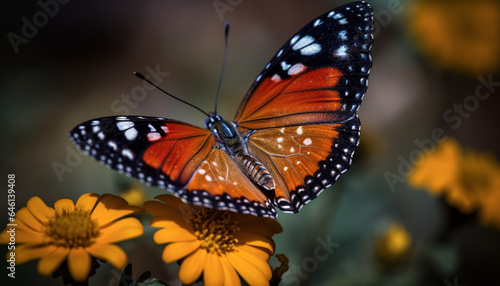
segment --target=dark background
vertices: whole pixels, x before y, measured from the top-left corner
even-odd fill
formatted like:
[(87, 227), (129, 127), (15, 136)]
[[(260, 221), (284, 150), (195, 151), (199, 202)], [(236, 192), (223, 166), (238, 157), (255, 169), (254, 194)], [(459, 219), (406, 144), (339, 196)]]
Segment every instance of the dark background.
[[(348, 1), (250, 0), (220, 2), (230, 6), (229, 10), (218, 13), (212, 1), (170, 1), (72, 1), (58, 5), (58, 11), (24, 43), (19, 44), (17, 53), (8, 38), (9, 32), (22, 36), (23, 16), (31, 22), (42, 9), (35, 1), (5, 2), (1, 10), (0, 125), (1, 174), (6, 182), (8, 173), (16, 174), (16, 201), (18, 209), (24, 206), (30, 197), (39, 196), (50, 206), (61, 197), (75, 199), (87, 192), (119, 194), (123, 185), (132, 181), (83, 155), (70, 141), (68, 133), (75, 125), (96, 117), (126, 114), (169, 117), (203, 126), (204, 115), (155, 91), (149, 92), (145, 98), (127, 106), (121, 99), (143, 83), (132, 74), (137, 71), (147, 74), (148, 66), (169, 74), (159, 83), (164, 89), (208, 111), (212, 111), (222, 63), (224, 42), (223, 33), (224, 21), (231, 21), (228, 58), (218, 105), (218, 111), (230, 120), (249, 86), (281, 45), (310, 20)], [(474, 93), (480, 76), (500, 81), (498, 69), (471, 71), (442, 67), (419, 49), (418, 40), (408, 27), (408, 12), (417, 1), (378, 1), (373, 5), (377, 22), (369, 87), (359, 113), (362, 124), (361, 145), (351, 169), (330, 189), (296, 215), (280, 214), (278, 219), (285, 231), (275, 237), (277, 252), (289, 256), (292, 269), (284, 282), (321, 285), (449, 285), (499, 285), (500, 247), (498, 230), (480, 225), (472, 216), (464, 216), (438, 198), (399, 182), (391, 189), (383, 176), (386, 171), (398, 174), (399, 156), (408, 159), (412, 151), (420, 150), (415, 140), (431, 139), (434, 128), (442, 128), (446, 135), (457, 138), (462, 145), (499, 154), (499, 93), (498, 88), (457, 127), (443, 119), (444, 112)], [(381, 271), (374, 256), (374, 241), (382, 228), (396, 221), (405, 226), (412, 238), (412, 258), (397, 269)], [(161, 261), (162, 247), (151, 242), (153, 230), (147, 227), (145, 236), (120, 244), (127, 252), (136, 276), (147, 270), (167, 282), (178, 285), (176, 264), (166, 265)], [(62, 285), (61, 280), (38, 276), (35, 262), (17, 266), (16, 280), (8, 280), (2, 258), (0, 280), (11, 285)], [(104, 264), (90, 281), (92, 285), (117, 285), (119, 272)], [(325, 261), (309, 262), (321, 240), (340, 244)], [(0, 219), (7, 222), (6, 189), (0, 195)], [(149, 198), (165, 191), (146, 187)], [(450, 228), (450, 218), (460, 222), (459, 226)], [(398, 13), (385, 13), (398, 3)]]

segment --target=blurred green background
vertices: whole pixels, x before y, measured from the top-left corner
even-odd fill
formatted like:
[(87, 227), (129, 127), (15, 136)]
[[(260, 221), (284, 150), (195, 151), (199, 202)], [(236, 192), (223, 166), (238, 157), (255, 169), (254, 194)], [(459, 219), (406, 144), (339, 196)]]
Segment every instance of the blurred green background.
[[(350, 170), (333, 186), (295, 215), (281, 213), (278, 218), (285, 231), (275, 237), (277, 252), (287, 254), (291, 268), (283, 278), (283, 285), (469, 285), (500, 285), (500, 228), (480, 223), (475, 212), (463, 214), (441, 197), (407, 185), (405, 161), (412, 165), (425, 148), (434, 148), (436, 127), (468, 148), (489, 153), (498, 161), (500, 150), (500, 72), (500, 4), (497, 0), (466, 1), (435, 1), (385, 0), (372, 3), (375, 14), (373, 65), (369, 80), (369, 88), (359, 112), (362, 125), (361, 143)], [(160, 87), (206, 110), (212, 110), (223, 57), (223, 23), (231, 21), (228, 58), (217, 110), (230, 120), (249, 86), (281, 45), (310, 20), (348, 1), (251, 0), (169, 1), (61, 1), (52, 15), (44, 16), (38, 1), (4, 2), (1, 13), (2, 32), (0, 80), (1, 173), (6, 183), (8, 173), (16, 174), (16, 201), (18, 210), (33, 196), (39, 196), (50, 206), (61, 197), (75, 199), (88, 192), (121, 194), (134, 181), (109, 169), (78, 151), (67, 134), (75, 125), (92, 118), (122, 114), (169, 117), (203, 126), (204, 115), (153, 90), (139, 100), (126, 101), (141, 81), (131, 74), (135, 71), (147, 74), (150, 68), (160, 70)], [(177, 265), (165, 265), (160, 258), (163, 247), (152, 242), (153, 230), (148, 228), (143, 237), (120, 244), (127, 251), (136, 276), (149, 269), (165, 282), (178, 286)], [(61, 280), (37, 275), (35, 262), (17, 266), (15, 281), (6, 277), (5, 262), (2, 258), (0, 280), (2, 285), (62, 285)], [(119, 272), (104, 264), (90, 281), (92, 285), (118, 285)], [(7, 222), (6, 190), (1, 196), (1, 222)], [(152, 198), (164, 190), (145, 187), (147, 196)], [(38, 23), (33, 29), (26, 28), (26, 21)], [(491, 94), (487, 99), (479, 99), (478, 92)], [(389, 253), (395, 244), (395, 255)]]

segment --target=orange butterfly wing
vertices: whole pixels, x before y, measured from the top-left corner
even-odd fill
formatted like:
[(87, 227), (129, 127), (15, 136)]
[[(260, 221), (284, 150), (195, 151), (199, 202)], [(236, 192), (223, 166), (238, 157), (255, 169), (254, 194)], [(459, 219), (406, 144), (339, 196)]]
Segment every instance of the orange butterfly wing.
[(187, 193), (180, 197), (195, 204), (207, 206), (211, 205), (215, 208), (229, 210), (242, 213), (250, 213), (256, 215), (270, 217), (276, 217), (276, 212), (271, 201), (241, 170), (235, 161), (224, 151), (215, 147), (210, 153), (208, 157), (203, 161), (186, 187)]
[(351, 164), (353, 154), (359, 142), (360, 125), (357, 112), (367, 88), (371, 59), (370, 52), (373, 41), (373, 13), (370, 6), (363, 2), (355, 2), (331, 11), (307, 25), (286, 43), (260, 75), (247, 93), (239, 108), (234, 120), (241, 135), (247, 141), (249, 152), (266, 167), (275, 181), (274, 202), (282, 211), (294, 213), (337, 180), (341, 173), (345, 172)]
[(147, 136), (151, 144), (142, 155), (143, 162), (148, 166), (159, 171), (168, 177), (168, 181), (173, 185), (170, 189), (183, 200), (192, 204), (224, 210), (275, 217), (276, 213), (271, 201), (253, 184), (226, 152), (218, 148), (213, 135), (209, 130), (204, 129), (181, 122), (169, 121), (161, 128), (164, 133), (150, 132)]

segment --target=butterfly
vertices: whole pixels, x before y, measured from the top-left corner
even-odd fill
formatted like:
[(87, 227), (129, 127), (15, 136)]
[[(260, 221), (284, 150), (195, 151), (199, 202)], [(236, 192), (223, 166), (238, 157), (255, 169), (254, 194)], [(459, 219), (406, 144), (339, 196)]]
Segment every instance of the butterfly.
[(71, 140), (87, 154), (113, 169), (151, 185), (167, 189), (187, 203), (211, 208), (274, 218), (278, 216), (275, 207), (286, 213), (295, 213), (336, 181), (349, 167), (360, 137), (360, 123), (357, 112), (367, 88), (372, 61), (370, 53), (373, 42), (373, 11), (369, 4), (362, 1), (348, 4), (325, 13), (302, 28), (277, 52), (251, 86), (240, 105), (233, 121), (227, 121), (219, 114), (211, 113), (205, 121), (206, 129), (173, 119), (141, 116), (116, 116), (93, 119), (76, 126), (70, 133)]

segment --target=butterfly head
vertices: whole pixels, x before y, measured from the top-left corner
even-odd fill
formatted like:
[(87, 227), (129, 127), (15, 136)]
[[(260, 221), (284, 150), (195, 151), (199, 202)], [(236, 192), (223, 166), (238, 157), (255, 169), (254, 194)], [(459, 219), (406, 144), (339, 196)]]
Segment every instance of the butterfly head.
[(223, 116), (218, 114), (210, 113), (208, 118), (205, 119), (205, 125), (207, 129), (211, 130), (215, 124), (219, 122), (224, 121), (224, 117)]

